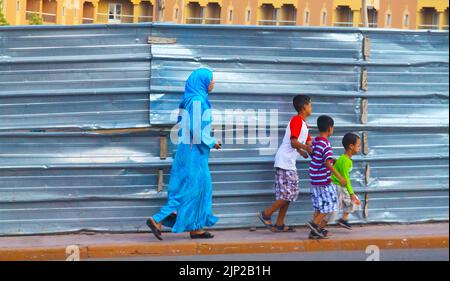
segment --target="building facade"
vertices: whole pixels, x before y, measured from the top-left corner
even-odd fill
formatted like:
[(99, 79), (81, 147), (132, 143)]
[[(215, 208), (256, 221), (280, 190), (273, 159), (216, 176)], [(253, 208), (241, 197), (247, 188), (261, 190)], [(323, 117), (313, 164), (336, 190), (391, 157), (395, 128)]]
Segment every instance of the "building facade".
[[(286, 25), (319, 26), (362, 27), (362, 0), (193, 0), (45, 0), (3, 0), (3, 13), (10, 25), (27, 25), (32, 16), (39, 16), (45, 24), (73, 24), (150, 22), (155, 21), (194, 24), (228, 24), (251, 25)], [(368, 15), (370, 27), (410, 29), (448, 29), (449, 23), (449, 4), (447, 0), (367, 0), (369, 5)]]

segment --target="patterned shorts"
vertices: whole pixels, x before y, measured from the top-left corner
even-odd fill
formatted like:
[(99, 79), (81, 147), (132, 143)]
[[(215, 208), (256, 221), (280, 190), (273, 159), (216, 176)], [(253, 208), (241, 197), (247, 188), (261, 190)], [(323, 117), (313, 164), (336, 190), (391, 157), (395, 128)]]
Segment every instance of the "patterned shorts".
[(311, 191), (313, 206), (315, 210), (323, 214), (329, 214), (338, 211), (339, 203), (336, 189), (334, 185), (331, 184), (326, 186), (311, 186)]
[(351, 199), (350, 195), (340, 186), (334, 185), (337, 191), (339, 205), (339, 209), (343, 210), (343, 212), (348, 213), (352, 213), (354, 212), (356, 207), (354, 203)]
[(275, 188), (276, 200), (282, 200), (292, 202), (296, 201), (298, 197), (299, 193), (298, 182), (298, 178), (297, 171), (293, 170), (285, 170), (280, 168), (276, 168), (275, 179)]

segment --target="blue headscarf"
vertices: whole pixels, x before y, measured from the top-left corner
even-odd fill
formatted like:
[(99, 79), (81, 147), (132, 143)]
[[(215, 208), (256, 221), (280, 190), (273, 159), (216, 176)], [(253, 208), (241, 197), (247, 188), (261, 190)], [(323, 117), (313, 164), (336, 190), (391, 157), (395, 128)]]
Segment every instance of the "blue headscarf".
[(182, 101), (180, 104), (180, 108), (186, 108), (186, 104), (187, 106), (193, 97), (201, 97), (210, 108), (211, 106), (208, 99), (208, 89), (211, 82), (213, 78), (213, 72), (210, 70), (205, 68), (201, 68), (194, 71), (189, 77), (186, 82), (184, 96)]

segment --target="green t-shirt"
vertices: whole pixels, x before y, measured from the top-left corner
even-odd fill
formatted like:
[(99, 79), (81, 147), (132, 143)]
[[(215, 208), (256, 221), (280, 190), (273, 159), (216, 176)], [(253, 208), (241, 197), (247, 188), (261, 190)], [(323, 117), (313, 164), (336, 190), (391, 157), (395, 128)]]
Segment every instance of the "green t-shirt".
[[(354, 193), (351, 185), (350, 176), (350, 172), (352, 171), (353, 163), (352, 165), (352, 160), (345, 154), (344, 154), (339, 157), (337, 161), (335, 162), (334, 167), (345, 179), (347, 183), (346, 189), (350, 195)], [(340, 186), (340, 182), (338, 178), (332, 174), (331, 179), (333, 183)]]

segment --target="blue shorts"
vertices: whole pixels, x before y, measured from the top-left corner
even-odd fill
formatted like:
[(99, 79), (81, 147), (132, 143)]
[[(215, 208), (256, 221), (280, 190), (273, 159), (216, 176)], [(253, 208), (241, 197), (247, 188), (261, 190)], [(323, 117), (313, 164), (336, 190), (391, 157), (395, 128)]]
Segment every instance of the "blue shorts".
[(339, 205), (338, 198), (336, 188), (331, 184), (324, 186), (311, 186), (312, 203), (315, 210), (323, 214), (327, 214), (339, 211), (338, 210)]

